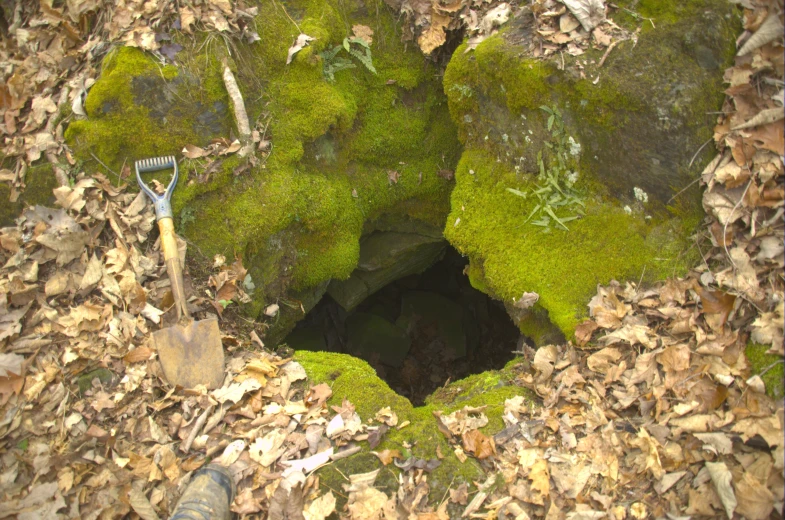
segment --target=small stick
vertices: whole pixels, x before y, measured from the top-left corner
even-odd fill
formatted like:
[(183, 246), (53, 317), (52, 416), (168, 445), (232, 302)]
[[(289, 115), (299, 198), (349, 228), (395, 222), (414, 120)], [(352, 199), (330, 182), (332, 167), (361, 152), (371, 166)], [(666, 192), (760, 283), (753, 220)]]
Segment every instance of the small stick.
[[(55, 112), (51, 114), (46, 124), (45, 131), (54, 135), (56, 131), (55, 124), (56, 120), (60, 117), (63, 108), (67, 103), (69, 95), (69, 88), (65, 85), (60, 93)], [(69, 181), (68, 176), (64, 169), (60, 167), (56, 154), (53, 150), (47, 150), (45, 154), (46, 159), (52, 166), (57, 181), (60, 186), (69, 186)]]
[(242, 147), (238, 154), (242, 158), (252, 151), (253, 145), (251, 141), (251, 137), (252, 133), (243, 98), (235, 78), (231, 70), (225, 62), (223, 74), (223, 78), (226, 88), (231, 100), (239, 133), (241, 137)]
[(229, 444), (228, 440), (224, 439), (219, 444), (208, 449), (205, 454), (205, 458), (209, 458), (217, 452), (224, 449)]
[(91, 151), (90, 154), (93, 158), (95, 160), (100, 164), (107, 170), (113, 174), (118, 178), (118, 181), (122, 183), (122, 179), (118, 173), (113, 170), (109, 167), (102, 161)]
[(598, 64), (598, 68), (602, 67), (609, 54), (611, 51), (621, 40), (614, 40), (608, 47), (602, 57), (599, 63)]
[(782, 363), (785, 362), (785, 360), (780, 359), (771, 364), (761, 371), (758, 375), (761, 377), (766, 374), (766, 373), (777, 365)]
[(210, 405), (197, 419), (194, 424), (194, 426), (185, 442), (181, 444), (180, 449), (183, 453), (188, 453), (193, 442), (207, 419), (208, 415), (213, 411), (214, 405)]
[(727, 242), (726, 238), (727, 234), (727, 228), (736, 210), (742, 203), (754, 179), (750, 178), (744, 191), (741, 196), (739, 200), (734, 206), (732, 210), (730, 215), (726, 221), (724, 225), (723, 232), (723, 244), (724, 250), (734, 269), (737, 270), (738, 268), (729, 253), (727, 246)]
[(697, 157), (706, 145), (707, 145), (715, 139), (712, 137), (704, 143), (701, 146), (696, 152), (692, 158), (687, 168), (691, 167)]
[(210, 419), (210, 421), (205, 425), (204, 429), (204, 433), (207, 434), (220, 423), (223, 419), (225, 415), (226, 411), (222, 406)]
[(357, 446), (352, 447), (334, 454), (330, 456), (330, 460), (334, 461), (349, 457), (361, 451), (361, 446), (357, 445)]

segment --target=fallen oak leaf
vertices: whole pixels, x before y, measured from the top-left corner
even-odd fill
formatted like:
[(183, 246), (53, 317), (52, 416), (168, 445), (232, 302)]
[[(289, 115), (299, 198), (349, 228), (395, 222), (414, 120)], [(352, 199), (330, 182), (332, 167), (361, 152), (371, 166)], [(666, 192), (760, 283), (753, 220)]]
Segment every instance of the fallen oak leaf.
[(303, 513), (305, 520), (324, 520), (335, 511), (336, 501), (335, 497), (330, 490), (328, 493), (314, 500), (305, 506)]
[(452, 438), (452, 432), (447, 427), (442, 420), (441, 416), (441, 412), (433, 411), (433, 415), (435, 418), (437, 423), (437, 427), (442, 434), (449, 440)]
[(729, 519), (733, 517), (734, 511), (738, 503), (733, 489), (731, 484), (732, 480), (732, 476), (730, 471), (724, 462), (706, 462), (705, 466), (709, 472), (711, 480), (724, 508)]
[(321, 408), (324, 404), (332, 395), (332, 389), (326, 383), (322, 383), (311, 388), (305, 398), (305, 402), (306, 406), (311, 407), (316, 406)]
[(550, 492), (550, 473), (545, 459), (541, 458), (535, 462), (530, 471), (528, 477), (532, 481), (531, 488), (539, 492), (544, 497), (548, 497)]
[(194, 145), (187, 144), (182, 150), (181, 152), (183, 156), (189, 159), (196, 159), (208, 156), (210, 153), (209, 151)]
[(704, 313), (711, 314), (719, 314), (721, 318), (721, 323), (724, 325), (734, 306), (736, 296), (722, 291), (716, 291), (710, 290), (700, 285), (697, 281), (693, 284), (693, 288), (699, 296), (703, 309)]
[(387, 466), (396, 458), (401, 458), (401, 454), (399, 450), (392, 450), (386, 449), (380, 452), (372, 451), (372, 453), (381, 461), (383, 465)]
[(575, 332), (575, 337), (577, 341), (579, 346), (585, 346), (591, 339), (593, 332), (599, 328), (599, 326), (595, 321), (591, 320), (587, 320), (577, 325)]
[(474, 454), (475, 457), (481, 460), (496, 454), (496, 449), (495, 444), (492, 438), (486, 436), (478, 430), (471, 430), (463, 433), (462, 436), (463, 449), (467, 452)]

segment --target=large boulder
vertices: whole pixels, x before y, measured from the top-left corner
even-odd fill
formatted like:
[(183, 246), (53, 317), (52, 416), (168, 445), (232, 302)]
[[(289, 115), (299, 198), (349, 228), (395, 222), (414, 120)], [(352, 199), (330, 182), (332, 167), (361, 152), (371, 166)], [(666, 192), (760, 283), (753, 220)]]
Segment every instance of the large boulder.
[[(416, 50), (399, 42), (396, 16), (380, 1), (344, 2), (333, 0), (325, 2), (287, 1), (285, 9), (277, 2), (262, 2), (258, 21), (260, 41), (249, 44), (228, 40), (213, 35), (171, 36), (184, 47), (173, 64), (161, 65), (153, 56), (132, 48), (117, 49), (106, 57), (100, 78), (90, 90), (85, 103), (88, 119), (71, 123), (65, 135), (76, 156), (99, 171), (103, 169), (93, 155), (115, 171), (151, 155), (179, 154), (185, 145), (206, 146), (214, 138), (233, 139), (235, 126), (230, 101), (221, 76), (226, 62), (237, 78), (248, 113), (271, 147), (257, 152), (258, 164), (248, 169), (237, 155), (180, 161), (182, 175), (172, 202), (180, 232), (208, 259), (218, 252), (229, 258), (241, 255), (256, 288), (248, 312), (256, 317), (262, 307), (281, 298), (302, 302), (304, 311), (317, 302), (330, 279), (347, 279), (359, 262), (361, 237), (395, 222), (401, 230), (425, 222), (440, 230), (446, 216), (452, 183), (443, 172), (454, 168), (461, 150), (435, 68)], [(375, 30), (370, 50), (376, 74), (344, 50), (339, 58), (355, 68), (336, 71), (336, 59), (325, 53), (340, 45), (358, 23)], [(267, 338), (280, 339), (302, 315), (300, 305), (282, 305)], [(288, 50), (301, 31), (315, 39), (286, 65)]]
[[(702, 218), (699, 189), (694, 181), (712, 152), (700, 146), (711, 138), (713, 124), (722, 103), (722, 73), (734, 54), (733, 43), (738, 21), (732, 5), (723, 0), (698, 0), (684, 3), (640, 1), (634, 9), (643, 17), (654, 17), (657, 24), (643, 23), (638, 37), (617, 43), (601, 65), (604, 49), (590, 49), (579, 57), (560, 52), (548, 59), (533, 59), (531, 42), (536, 28), (533, 14), (524, 12), (498, 34), (485, 40), (472, 52), (465, 44), (457, 48), (445, 72), (444, 89), (465, 150), (459, 163), (445, 235), (458, 250), (471, 258), (469, 273), (475, 286), (513, 305), (527, 292), (539, 294), (539, 302), (530, 311), (538, 321), (546, 314), (568, 337), (586, 313), (586, 305), (598, 284), (614, 279), (649, 280), (683, 272), (699, 254), (689, 238)], [(639, 22), (619, 10), (614, 19), (632, 30)], [(539, 334), (547, 338), (555, 335), (543, 329)]]

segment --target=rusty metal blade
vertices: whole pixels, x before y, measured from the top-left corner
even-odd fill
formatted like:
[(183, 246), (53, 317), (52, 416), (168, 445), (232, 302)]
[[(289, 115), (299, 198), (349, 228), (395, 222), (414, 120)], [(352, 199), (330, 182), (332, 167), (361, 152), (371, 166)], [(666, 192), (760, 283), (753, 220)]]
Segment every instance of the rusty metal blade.
[(191, 322), (188, 326), (176, 325), (152, 333), (153, 346), (157, 350), (164, 374), (169, 383), (187, 388), (193, 388), (199, 384), (204, 384), (210, 389), (218, 388), (222, 385), (224, 377), (224, 354), (217, 320), (215, 318)]

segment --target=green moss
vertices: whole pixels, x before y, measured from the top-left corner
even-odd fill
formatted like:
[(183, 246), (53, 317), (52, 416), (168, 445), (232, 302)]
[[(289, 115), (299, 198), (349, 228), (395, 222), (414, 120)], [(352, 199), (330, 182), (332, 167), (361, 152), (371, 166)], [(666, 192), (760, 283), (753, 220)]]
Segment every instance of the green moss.
[[(446, 439), (438, 430), (433, 412), (438, 411), (448, 414), (465, 406), (486, 406), (484, 411), (490, 422), (481, 430), (487, 435), (493, 435), (504, 427), (502, 417), (505, 400), (518, 395), (531, 396), (525, 389), (512, 384), (517, 364), (513, 361), (501, 371), (491, 371), (474, 375), (446, 386), (427, 399), (425, 406), (414, 408), (408, 400), (392, 391), (366, 362), (348, 355), (322, 352), (297, 351), (294, 358), (305, 367), (311, 384), (328, 383), (333, 392), (328, 405), (339, 405), (345, 398), (355, 405), (357, 412), (364, 421), (374, 417), (379, 409), (388, 406), (398, 415), (399, 423), (410, 420), (411, 424), (400, 430), (394, 428), (390, 430), (377, 450), (397, 449), (405, 454), (404, 442), (411, 446), (410, 453), (417, 458), (433, 459), (437, 457), (437, 447), (444, 457), (440, 466), (428, 476), (433, 498), (440, 499), (450, 484), (471, 483), (484, 474), (476, 460), (472, 458), (461, 464)], [(346, 474), (370, 471), (383, 465), (376, 459), (362, 454), (351, 458), (340, 469)], [(319, 473), (326, 479), (326, 485), (335, 488), (343, 479), (330, 468)], [(382, 471), (397, 475), (398, 470), (389, 466)]]
[(0, 205), (0, 227), (12, 225), (15, 219), (20, 216), (25, 207), (38, 205), (53, 206), (55, 202), (53, 191), (58, 185), (51, 165), (47, 163), (42, 163), (30, 167), (27, 171), (25, 177), (25, 187), (17, 201), (12, 203), (9, 200), (11, 191), (8, 183), (0, 183), (0, 201), (4, 201)]
[(203, 91), (195, 92), (195, 77), (200, 78), (207, 87), (214, 88), (218, 71), (215, 66), (192, 71), (183, 76), (174, 65), (161, 66), (151, 56), (136, 48), (122, 47), (111, 52), (103, 61), (101, 77), (90, 90), (85, 102), (88, 119), (73, 121), (66, 130), (65, 137), (74, 149), (77, 157), (100, 168), (93, 156), (98, 157), (117, 173), (125, 165), (142, 158), (165, 155), (178, 155), (185, 144), (207, 145), (204, 126), (226, 129), (226, 121), (221, 121), (221, 113), (226, 120), (226, 104), (227, 96), (225, 92)]
[(506, 191), (507, 186), (525, 190), (532, 181), (519, 181), (514, 172), (485, 152), (465, 151), (456, 171), (457, 184), (452, 193), (451, 211), (444, 235), (462, 254), (482, 258), (484, 279), (491, 291), (507, 303), (520, 297), (523, 292), (538, 292), (540, 305), (547, 310), (551, 320), (569, 336), (585, 313), (586, 305), (600, 283), (604, 284), (617, 277), (639, 279), (645, 268), (646, 279), (657, 279), (685, 271), (690, 261), (678, 253), (689, 249), (679, 220), (665, 219), (648, 223), (641, 214), (628, 215), (617, 206), (596, 199), (587, 201), (586, 217), (568, 224), (570, 231), (546, 230), (524, 223), (537, 201), (525, 200)]
[[(521, 313), (521, 318), (516, 320), (518, 327), (522, 334), (531, 340), (537, 347), (553, 344), (559, 344), (564, 343), (565, 339), (560, 329), (557, 328), (550, 319), (547, 311), (540, 304), (535, 304), (535, 306)], [(514, 314), (515, 308), (510, 314)]]
[[(733, 59), (732, 41), (738, 27), (738, 18), (726, 3), (715, 0), (689, 2), (639, 2), (642, 16), (657, 13), (657, 30), (644, 31), (635, 45), (624, 41), (614, 48), (601, 70), (596, 66), (604, 52), (590, 48), (583, 56), (532, 60), (520, 44), (520, 27), (513, 24), (481, 43), (472, 53), (459, 46), (445, 71), (444, 89), (460, 138), (466, 147), (460, 162), (444, 236), (462, 253), (471, 257), (470, 279), (475, 286), (510, 303), (525, 292), (539, 292), (541, 309), (570, 337), (598, 283), (627, 278), (651, 280), (684, 272), (697, 255), (688, 238), (703, 217), (698, 187), (687, 190), (711, 153), (706, 152), (689, 167), (693, 154), (711, 134), (713, 115), (722, 103), (722, 70)], [(568, 224), (570, 231), (543, 230), (524, 222), (537, 203), (505, 192), (508, 187), (526, 192), (532, 189), (538, 172), (537, 156), (552, 142), (543, 105), (561, 110), (566, 132), (581, 145), (579, 161), (566, 167), (580, 173), (579, 189), (587, 202), (586, 217)], [(546, 337), (547, 319), (520, 322), (530, 337)], [(648, 194), (648, 203), (640, 205), (632, 195), (636, 186)], [(629, 217), (623, 211), (625, 205), (635, 209)]]
[(763, 370), (768, 369), (766, 373), (761, 376), (765, 385), (767, 395), (773, 399), (781, 400), (785, 394), (785, 372), (782, 357), (774, 354), (767, 354), (770, 345), (763, 345), (750, 342), (745, 349), (745, 353), (753, 375), (760, 374)]
[[(255, 84), (263, 89), (261, 97), (252, 93), (246, 96), (249, 114), (270, 114), (269, 136), (274, 148), (264, 167), (235, 180), (228, 165), (221, 168), (204, 185), (189, 179), (176, 197), (174, 208), (191, 207), (197, 222), (184, 229), (207, 256), (217, 253), (243, 255), (258, 288), (254, 298), (276, 298), (289, 289), (304, 291), (332, 278), (347, 278), (358, 261), (359, 240), (365, 224), (383, 214), (399, 214), (442, 225), (448, 210), (451, 183), (436, 174), (442, 169), (453, 169), (460, 150), (445, 98), (433, 78), (433, 70), (414, 49), (405, 52), (395, 33), (396, 22), (384, 8), (377, 17), (376, 4), (362, 8), (329, 2), (295, 2), (286, 8), (296, 18), (302, 30), (318, 39), (297, 54), (290, 65), (284, 65), (288, 47), (299, 33), (278, 4), (268, 3), (263, 19), (264, 31), (258, 31), (262, 40), (250, 47), (239, 47), (234, 56), (240, 83), (252, 92)], [(353, 23), (365, 23), (377, 32), (371, 49), (378, 76), (361, 67), (337, 73), (334, 84), (324, 80), (319, 52), (340, 43)], [(397, 183), (390, 182), (388, 173), (394, 170), (400, 174)]]

